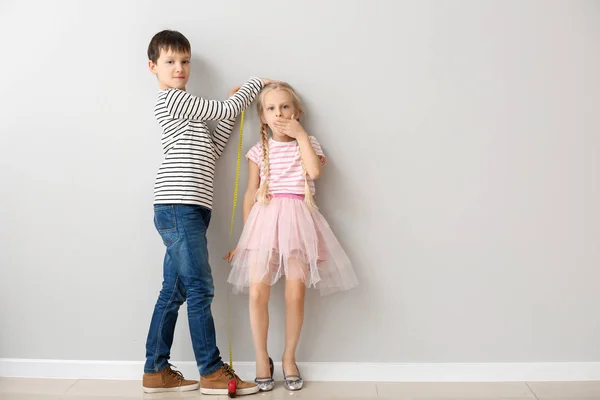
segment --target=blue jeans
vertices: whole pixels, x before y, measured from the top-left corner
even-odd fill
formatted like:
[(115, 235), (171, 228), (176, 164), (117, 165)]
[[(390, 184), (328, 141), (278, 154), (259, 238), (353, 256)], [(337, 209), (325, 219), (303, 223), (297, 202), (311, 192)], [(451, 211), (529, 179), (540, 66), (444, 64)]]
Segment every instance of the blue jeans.
[(146, 358), (144, 373), (151, 373), (160, 371), (169, 365), (170, 354), (179, 307), (187, 300), (187, 307), (190, 333), (197, 366), (202, 377), (208, 375), (219, 369), (223, 364), (216, 342), (214, 322), (211, 311), (211, 305), (214, 295), (213, 279), (209, 262), (206, 235), (211, 216), (211, 210), (201, 206), (175, 204), (177, 205), (154, 205), (154, 223), (166, 247), (163, 270), (163, 284), (152, 317), (146, 344)]

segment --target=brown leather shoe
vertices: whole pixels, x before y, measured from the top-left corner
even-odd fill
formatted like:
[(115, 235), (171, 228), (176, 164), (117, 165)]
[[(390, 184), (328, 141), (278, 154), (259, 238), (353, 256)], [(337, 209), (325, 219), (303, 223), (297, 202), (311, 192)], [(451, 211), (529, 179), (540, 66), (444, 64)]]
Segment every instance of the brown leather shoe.
[(224, 364), (220, 369), (209, 375), (201, 377), (200, 384), (200, 390), (202, 394), (213, 395), (228, 395), (228, 384), (230, 379), (235, 379), (237, 383), (237, 395), (247, 395), (256, 393), (260, 390), (255, 384), (243, 381), (237, 376), (232, 368), (228, 364)]
[(160, 371), (155, 373), (145, 373), (143, 376), (143, 391), (146, 393), (151, 393), (172, 392), (197, 390), (199, 386), (199, 382), (194, 380), (185, 380), (181, 372), (173, 370), (170, 365)]

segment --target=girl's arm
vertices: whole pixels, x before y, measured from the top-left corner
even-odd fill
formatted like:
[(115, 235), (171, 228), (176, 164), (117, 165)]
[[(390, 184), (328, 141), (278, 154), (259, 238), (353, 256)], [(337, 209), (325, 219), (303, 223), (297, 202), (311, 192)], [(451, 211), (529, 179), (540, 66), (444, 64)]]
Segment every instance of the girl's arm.
[(244, 225), (256, 200), (256, 194), (260, 184), (260, 174), (258, 165), (249, 159), (248, 163), (249, 167), (248, 174), (248, 183), (246, 191), (244, 195), (243, 204), (243, 219)]
[(304, 131), (304, 134), (299, 135), (296, 139), (299, 145), (301, 157), (308, 175), (313, 181), (318, 179), (320, 177), (322, 169), (322, 163), (321, 159), (317, 154), (312, 144), (309, 136)]
[[(249, 160), (248, 184), (243, 200), (243, 221), (245, 225), (250, 212), (255, 202), (256, 193), (259, 187), (260, 181), (259, 168), (257, 164), (253, 161)], [(227, 254), (222, 258), (230, 262), (232, 261), (237, 249), (235, 248)]]
[(322, 167), (325, 163), (325, 158), (318, 143), (315, 138), (309, 136), (297, 119), (293, 114), (292, 119), (277, 118), (274, 123), (276, 129), (281, 133), (296, 139), (300, 148), (301, 157), (308, 176), (314, 181), (320, 177)]

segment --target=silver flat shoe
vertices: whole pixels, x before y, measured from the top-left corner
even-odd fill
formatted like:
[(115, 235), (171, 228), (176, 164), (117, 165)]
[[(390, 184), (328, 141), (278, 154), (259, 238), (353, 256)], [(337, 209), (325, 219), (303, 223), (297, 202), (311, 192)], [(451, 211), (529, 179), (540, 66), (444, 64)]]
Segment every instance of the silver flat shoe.
[(268, 378), (261, 378), (257, 377), (254, 381), (259, 389), (259, 391), (266, 392), (273, 390), (274, 386), (275, 386), (275, 382), (273, 378), (274, 370), (274, 365), (272, 360), (269, 356), (270, 372), (270, 377)]
[(298, 375), (286, 375), (285, 370), (283, 370), (283, 366), (282, 364), (282, 369), (284, 377), (284, 386), (287, 390), (292, 391), (296, 391), (302, 389), (303, 385), (303, 380), (300, 374), (300, 372), (298, 367), (296, 364), (296, 368), (298, 371)]

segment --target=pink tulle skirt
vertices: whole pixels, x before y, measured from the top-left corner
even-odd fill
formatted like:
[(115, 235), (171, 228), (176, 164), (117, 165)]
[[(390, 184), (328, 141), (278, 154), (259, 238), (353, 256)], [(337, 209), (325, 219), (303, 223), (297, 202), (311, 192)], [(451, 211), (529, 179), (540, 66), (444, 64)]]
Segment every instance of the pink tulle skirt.
[(260, 282), (272, 285), (278, 281), (281, 276), (285, 275), (287, 279), (300, 279), (309, 287), (314, 287), (320, 290), (321, 296), (355, 287), (359, 284), (349, 259), (324, 218), (318, 211), (311, 212), (304, 201), (304, 195), (274, 195), (268, 204), (255, 203), (248, 217), (237, 247), (228, 281), (233, 287), (234, 292), (241, 292), (248, 288), (251, 283)]

